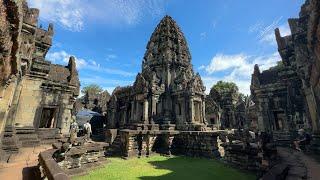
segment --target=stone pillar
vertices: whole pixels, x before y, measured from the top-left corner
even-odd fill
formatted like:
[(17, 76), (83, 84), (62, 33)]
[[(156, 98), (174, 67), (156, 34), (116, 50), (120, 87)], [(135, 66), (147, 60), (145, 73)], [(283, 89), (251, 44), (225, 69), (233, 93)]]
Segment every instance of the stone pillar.
[(152, 105), (151, 110), (151, 115), (155, 115), (157, 112), (157, 108), (156, 110), (157, 106), (156, 108), (157, 104), (156, 106), (157, 102), (157, 98), (154, 96), (152, 96), (151, 101), (152, 101), (151, 104), (152, 102), (151, 107)]
[(203, 99), (202, 104), (202, 119), (204, 124), (207, 124), (206, 119), (205, 112), (206, 114), (205, 109), (205, 102)]
[(193, 123), (194, 121), (194, 116), (195, 112), (194, 107), (194, 101), (192, 96), (189, 101), (189, 105), (190, 115), (190, 122)]
[(138, 113), (137, 107), (137, 103), (134, 99), (133, 104), (133, 122), (136, 122), (137, 120), (137, 111)]
[(131, 101), (131, 112), (130, 117), (131, 115), (130, 119), (130, 123), (134, 122), (134, 113), (135, 115), (134, 108), (134, 101)]
[(318, 118), (317, 106), (316, 102), (312, 88), (304, 88), (304, 92), (306, 97), (306, 99), (308, 106), (310, 116), (312, 125), (312, 128), (313, 132), (318, 132), (320, 131), (319, 127)]
[(265, 126), (264, 119), (264, 115), (263, 108), (264, 110), (263, 106), (264, 106), (263, 102), (259, 100), (259, 104), (257, 104), (258, 106), (257, 105), (258, 109), (258, 119), (257, 121), (258, 125), (258, 129), (265, 132), (267, 129)]
[(143, 111), (143, 121), (146, 125), (148, 122), (148, 100), (146, 99), (144, 100)]

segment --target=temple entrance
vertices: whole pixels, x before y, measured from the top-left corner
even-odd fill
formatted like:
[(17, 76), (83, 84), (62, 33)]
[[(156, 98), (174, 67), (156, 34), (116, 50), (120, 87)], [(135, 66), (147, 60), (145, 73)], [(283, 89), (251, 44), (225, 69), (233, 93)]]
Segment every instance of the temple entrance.
[(43, 108), (41, 117), (40, 121), (39, 128), (55, 128), (56, 124), (56, 120), (55, 115), (56, 117), (56, 108)]

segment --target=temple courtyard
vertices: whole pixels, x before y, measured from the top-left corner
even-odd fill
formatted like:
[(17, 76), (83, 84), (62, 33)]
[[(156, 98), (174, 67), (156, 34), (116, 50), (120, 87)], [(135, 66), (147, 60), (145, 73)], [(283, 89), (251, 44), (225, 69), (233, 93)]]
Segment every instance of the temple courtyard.
[[(90, 179), (131, 180), (173, 179), (274, 180), (319, 180), (320, 174), (320, 0), (303, 0), (298, 4), (268, 1), (271, 11), (259, 15), (259, 7), (265, 11), (265, 1), (245, 4), (246, 10), (252, 4), (252, 15), (244, 13), (240, 7), (245, 3), (231, 2), (235, 9), (240, 11), (230, 18), (223, 18), (226, 26), (219, 24), (220, 31), (203, 32), (204, 25), (199, 29), (199, 21), (209, 25), (212, 20), (185, 16), (184, 12), (193, 12), (200, 3), (192, 5), (192, 11), (186, 9), (189, 2), (180, 3), (175, 10), (165, 9), (155, 17), (140, 19), (145, 28), (126, 28), (110, 31), (114, 27), (95, 25), (82, 30), (82, 16), (97, 14), (96, 9), (103, 8), (101, 13), (113, 9), (110, 16), (120, 9), (132, 19), (131, 8), (141, 8), (155, 6), (159, 9), (159, 4), (148, 4), (149, 0), (133, 1), (91, 1), (85, 4), (71, 0), (58, 1), (46, 0), (0, 0), (0, 180), (53, 180)], [(214, 2), (214, 6), (209, 0), (196, 12), (207, 18), (208, 14), (228, 5)], [(78, 29), (74, 31), (64, 31), (61, 26), (71, 23), (67, 19), (75, 15)], [(268, 25), (251, 18), (260, 16), (273, 23)], [(256, 44), (266, 40), (271, 41), (266, 50)], [(210, 42), (214, 43), (203, 44), (206, 38), (223, 36)], [(59, 20), (43, 18), (52, 15), (52, 9)], [(74, 9), (81, 3), (84, 9)], [(210, 14), (214, 18), (224, 13)], [(257, 38), (247, 33), (261, 34)], [(242, 32), (234, 29), (250, 29)], [(286, 12), (278, 7), (286, 7)], [(242, 43), (236, 38), (243, 38)], [(168, 5), (174, 6), (171, 0)], [(134, 7), (137, 2), (143, 3)], [(208, 7), (207, 12), (202, 11)]]

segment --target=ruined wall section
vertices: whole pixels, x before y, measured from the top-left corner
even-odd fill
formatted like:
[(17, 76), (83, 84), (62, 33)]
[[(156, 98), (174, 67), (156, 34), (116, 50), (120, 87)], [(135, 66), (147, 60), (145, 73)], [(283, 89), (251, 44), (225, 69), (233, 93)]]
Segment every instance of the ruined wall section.
[(0, 137), (2, 136), (3, 130), (6, 123), (11, 105), (13, 101), (14, 94), (18, 83), (20, 68), (20, 60), (17, 52), (19, 48), (20, 44), (20, 32), (22, 24), (22, 4), (11, 0), (1, 1), (0, 4)]
[(311, 119), (313, 131), (319, 131), (320, 129), (320, 57), (320, 44), (319, 42), (320, 32), (319, 28), (320, 24), (320, 2), (316, 0), (307, 0), (305, 4), (302, 7), (298, 18), (293, 18), (288, 20), (290, 27), (292, 36), (281, 37), (280, 33), (278, 29), (276, 31), (276, 37), (278, 45), (279, 52), (284, 62), (288, 64), (294, 68), (302, 82), (303, 86), (302, 88), (304, 93), (305, 101), (305, 106), (308, 110), (309, 118)]
[(75, 59), (71, 57), (68, 66), (55, 65), (45, 59), (47, 53), (52, 44), (52, 38), (54, 33), (52, 23), (46, 30), (38, 27), (39, 10), (34, 8), (29, 8), (26, 1), (5, 0), (0, 2), (0, 98), (0, 127), (1, 137), (5, 125), (11, 127), (37, 129), (42, 115), (43, 108), (56, 108), (55, 117), (57, 122), (55, 127), (60, 129), (62, 133), (67, 134), (69, 129), (69, 125), (71, 120), (71, 113), (75, 99), (79, 94), (79, 90), (80, 84)]

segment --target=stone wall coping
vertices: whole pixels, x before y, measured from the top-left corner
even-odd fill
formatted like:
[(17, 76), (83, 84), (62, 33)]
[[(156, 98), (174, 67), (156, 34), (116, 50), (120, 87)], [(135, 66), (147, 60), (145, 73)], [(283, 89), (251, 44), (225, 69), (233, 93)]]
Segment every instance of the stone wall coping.
[(126, 133), (132, 135), (140, 134), (140, 133), (144, 135), (148, 133), (151, 134), (155, 135), (160, 134), (170, 134), (174, 135), (175, 134), (179, 134), (179, 131), (171, 130), (136, 130), (124, 129), (119, 131), (121, 132), (119, 133)]
[(180, 131), (179, 134), (195, 134), (199, 135), (204, 134), (208, 134), (217, 135), (218, 137), (219, 133), (218, 132), (212, 131)]
[(53, 153), (57, 151), (56, 149), (51, 149), (41, 152), (39, 155), (39, 162), (42, 167), (43, 167), (45, 175), (50, 180), (71, 180), (69, 176), (63, 171), (61, 167), (59, 167), (57, 163), (53, 158)]

